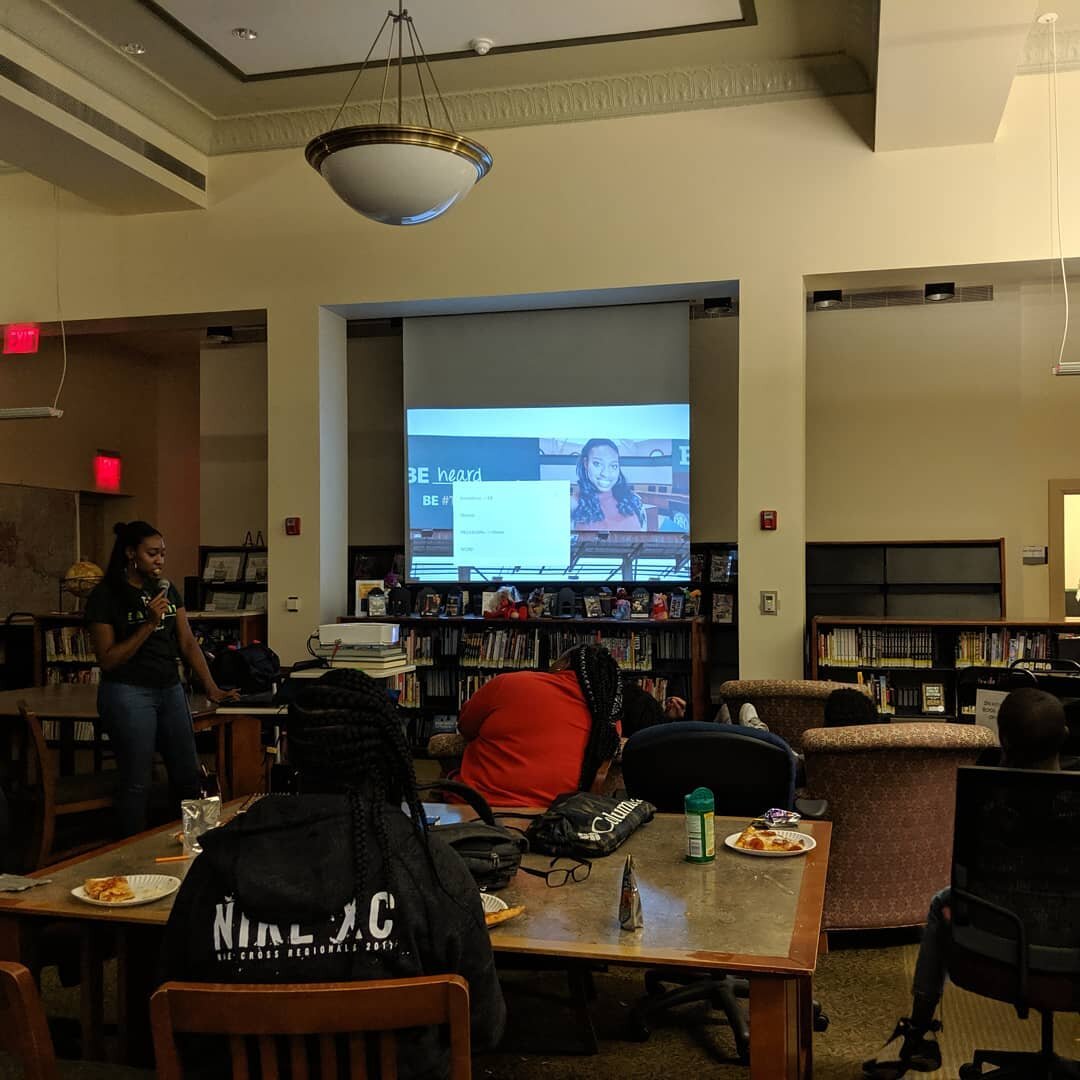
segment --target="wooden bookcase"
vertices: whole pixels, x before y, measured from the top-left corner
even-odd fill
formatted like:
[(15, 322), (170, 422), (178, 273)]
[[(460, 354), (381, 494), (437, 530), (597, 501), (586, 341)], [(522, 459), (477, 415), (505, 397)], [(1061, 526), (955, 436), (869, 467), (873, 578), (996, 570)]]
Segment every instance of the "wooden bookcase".
[(207, 647), (223, 643), (245, 646), (257, 642), (267, 642), (267, 615), (265, 611), (204, 611), (186, 612), (197, 642)]
[[(1080, 660), (1080, 623), (1015, 620), (921, 620), (819, 616), (812, 620), (809, 673), (811, 678), (857, 683), (860, 677), (872, 687), (882, 713), (900, 719), (974, 720), (976, 690), (1002, 688), (1008, 683), (1010, 662), (1020, 661), (1037, 674), (1046, 673), (1051, 660)], [(940, 684), (944, 689), (945, 715), (923, 712), (921, 702), (923, 684)], [(1080, 678), (1075, 683), (1080, 697)]]
[[(199, 611), (228, 611), (233, 614), (241, 612), (266, 612), (267, 576), (256, 569), (256, 560), (261, 567), (267, 566), (267, 547), (261, 546), (202, 545), (199, 550), (199, 602), (196, 606)], [(215, 580), (207, 577), (207, 562), (217, 555), (236, 559), (237, 579)], [(225, 606), (225, 602), (238, 604), (236, 608)]]
[(573, 645), (595, 642), (607, 645), (617, 657), (623, 670), (641, 679), (643, 687), (661, 699), (673, 693), (688, 699), (687, 719), (708, 719), (709, 710), (708, 661), (709, 636), (704, 618), (656, 620), (587, 618), (491, 619), (470, 615), (453, 617), (414, 616), (345, 618), (340, 621), (398, 623), (408, 660), (418, 670), (395, 677), (390, 685), (399, 691), (401, 706), (411, 711), (410, 738), (415, 746), (425, 746), (429, 736), (439, 730), (453, 730), (461, 703), (484, 683), (502, 672), (525, 669), (546, 670), (555, 658)]

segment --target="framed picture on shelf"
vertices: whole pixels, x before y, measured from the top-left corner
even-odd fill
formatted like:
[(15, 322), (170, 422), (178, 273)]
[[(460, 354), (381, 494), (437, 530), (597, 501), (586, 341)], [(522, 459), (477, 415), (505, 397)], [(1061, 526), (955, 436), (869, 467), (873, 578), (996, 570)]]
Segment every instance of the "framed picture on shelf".
[(587, 618), (596, 618), (601, 617), (602, 613), (601, 601), (599, 596), (595, 594), (586, 594), (583, 598), (585, 614)]
[(244, 564), (245, 554), (241, 552), (234, 553), (228, 552), (209, 552), (206, 557), (203, 570), (203, 581), (210, 584), (235, 583), (241, 581), (241, 572)]
[(712, 596), (712, 622), (719, 624), (731, 624), (733, 620), (734, 597), (732, 593), (717, 593)]
[(268, 555), (264, 553), (248, 553), (244, 569), (244, 581), (252, 583), (266, 583), (268, 575)]
[(354, 586), (355, 604), (354, 611), (355, 615), (360, 616), (368, 612), (366, 601), (370, 593), (377, 589), (383, 590), (383, 581), (379, 579), (369, 579), (365, 580), (356, 580)]
[(251, 592), (248, 596), (245, 609), (252, 611), (267, 611), (267, 593), (264, 589)]
[(204, 603), (204, 611), (241, 611), (244, 598), (244, 593), (238, 591), (218, 590), (209, 590), (206, 595), (206, 599)]

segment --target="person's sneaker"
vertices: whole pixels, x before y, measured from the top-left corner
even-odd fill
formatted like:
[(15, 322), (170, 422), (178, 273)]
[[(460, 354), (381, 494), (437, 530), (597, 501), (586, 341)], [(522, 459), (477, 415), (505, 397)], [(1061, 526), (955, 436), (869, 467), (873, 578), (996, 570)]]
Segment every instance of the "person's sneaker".
[(909, 1070), (917, 1072), (932, 1072), (941, 1068), (942, 1060), (940, 1046), (935, 1039), (928, 1037), (940, 1031), (942, 1027), (940, 1020), (933, 1020), (927, 1029), (916, 1029), (909, 1018), (905, 1017), (899, 1020), (892, 1034), (885, 1044), (886, 1048), (898, 1038), (903, 1038), (898, 1059), (889, 1061), (870, 1060), (863, 1063), (863, 1076), (875, 1080), (900, 1080)]
[(768, 727), (760, 718), (757, 713), (755, 706), (748, 702), (742, 705), (739, 712), (739, 725), (757, 730), (768, 731)]

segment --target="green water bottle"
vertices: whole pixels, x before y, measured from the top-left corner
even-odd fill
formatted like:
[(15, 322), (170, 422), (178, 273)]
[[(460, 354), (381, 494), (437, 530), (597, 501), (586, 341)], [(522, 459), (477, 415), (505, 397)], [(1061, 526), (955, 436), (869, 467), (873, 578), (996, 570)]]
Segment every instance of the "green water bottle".
[(715, 858), (714, 795), (708, 788), (700, 787), (685, 796), (685, 815), (687, 838), (687, 860), (694, 862), (709, 862)]

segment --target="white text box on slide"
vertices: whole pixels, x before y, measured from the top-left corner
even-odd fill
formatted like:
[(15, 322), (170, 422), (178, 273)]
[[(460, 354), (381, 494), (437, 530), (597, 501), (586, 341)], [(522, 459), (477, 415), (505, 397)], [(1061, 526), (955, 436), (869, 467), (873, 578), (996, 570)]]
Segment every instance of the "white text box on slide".
[(453, 484), (453, 559), (456, 566), (502, 567), (515, 565), (528, 567), (568, 566), (570, 557), (570, 485), (565, 481), (466, 481)]

